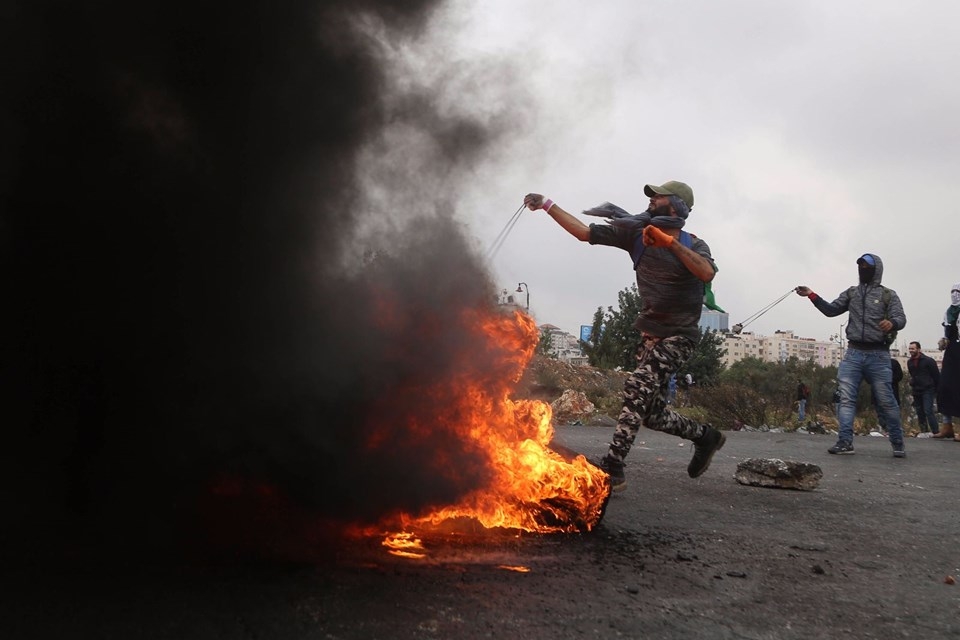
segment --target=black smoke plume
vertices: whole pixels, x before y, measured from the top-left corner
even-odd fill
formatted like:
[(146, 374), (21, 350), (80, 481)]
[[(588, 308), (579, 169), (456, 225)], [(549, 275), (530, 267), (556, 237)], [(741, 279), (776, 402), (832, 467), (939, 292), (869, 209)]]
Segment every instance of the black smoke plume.
[[(2, 407), (5, 457), (2, 494), (6, 518), (0, 546), (13, 557), (100, 557), (142, 548), (173, 550), (217, 520), (227, 538), (238, 529), (278, 539), (303, 533), (290, 521), (368, 522), (399, 507), (410, 510), (454, 498), (484, 477), (482, 467), (457, 438), (439, 429), (426, 443), (398, 434), (391, 455), (366, 456), (362, 443), (370, 427), (428, 413), (428, 404), (401, 392), (437, 381), (462, 364), (456, 309), (490, 304), (493, 289), (475, 250), (449, 214), (455, 198), (417, 192), (416, 184), (391, 197), (403, 177), (391, 174), (391, 153), (403, 160), (403, 137), (387, 133), (401, 118), (431, 149), (422, 185), (455, 183), (457, 167), (467, 167), (496, 135), (481, 119), (437, 115), (428, 91), (393, 104), (376, 34), (414, 38), (435, 9), (433, 1), (165, 2), (15, 3), (5, 10), (0, 167), (0, 253), (4, 277)], [(357, 170), (372, 152), (380, 169)], [(491, 366), (482, 355), (470, 364), (483, 373)], [(445, 469), (431, 462), (434, 451), (444, 451)], [(378, 199), (365, 193), (373, 183), (383, 191)], [(232, 500), (228, 516), (216, 511)]]

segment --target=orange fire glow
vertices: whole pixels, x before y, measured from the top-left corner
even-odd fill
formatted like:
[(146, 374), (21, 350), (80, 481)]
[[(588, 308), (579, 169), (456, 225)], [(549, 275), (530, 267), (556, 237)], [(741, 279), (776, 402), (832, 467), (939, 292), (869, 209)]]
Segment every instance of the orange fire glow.
[(528, 573), (531, 571), (529, 567), (516, 565), (499, 565), (498, 568), (509, 571), (520, 573)]
[(426, 556), (421, 540), (411, 533), (407, 532), (402, 532), (389, 535), (384, 538), (382, 545), (387, 548), (392, 555), (418, 559)]
[[(455, 504), (440, 507), (424, 514), (402, 514), (397, 521), (403, 530), (435, 529), (446, 523), (463, 519), (477, 522), (485, 528), (499, 528), (544, 533), (589, 532), (599, 521), (611, 489), (607, 476), (579, 455), (569, 461), (548, 446), (554, 435), (550, 406), (540, 401), (510, 399), (510, 394), (533, 355), (538, 339), (538, 330), (532, 318), (521, 312), (509, 314), (471, 310), (464, 324), (486, 345), (486, 353), (499, 353), (497, 371), (509, 375), (483, 376), (465, 374), (449, 381), (453, 388), (439, 392), (428, 390), (418, 392), (431, 399), (442, 398), (445, 403), (455, 403), (455, 407), (437, 407), (438, 420), (448, 420), (460, 438), (481, 449), (486, 460), (489, 481)], [(392, 534), (390, 548), (397, 550), (397, 540), (404, 540), (403, 534)], [(371, 442), (378, 442), (383, 434), (371, 434)], [(404, 549), (419, 554), (422, 549)]]

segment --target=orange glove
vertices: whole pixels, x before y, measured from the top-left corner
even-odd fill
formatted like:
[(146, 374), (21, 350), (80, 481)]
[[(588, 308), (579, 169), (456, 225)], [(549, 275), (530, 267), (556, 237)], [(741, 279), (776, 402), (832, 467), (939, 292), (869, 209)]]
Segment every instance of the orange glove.
[(673, 244), (675, 239), (671, 236), (662, 231), (656, 227), (648, 224), (644, 229), (643, 234), (643, 242), (645, 246), (652, 246), (664, 248), (668, 248)]

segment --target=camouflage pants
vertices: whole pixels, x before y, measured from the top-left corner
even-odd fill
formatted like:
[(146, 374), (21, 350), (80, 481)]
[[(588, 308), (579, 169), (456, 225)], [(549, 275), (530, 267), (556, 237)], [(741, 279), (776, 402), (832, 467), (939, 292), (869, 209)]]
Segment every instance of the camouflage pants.
[(645, 335), (637, 353), (637, 366), (625, 383), (624, 402), (610, 446), (610, 455), (621, 462), (627, 456), (641, 425), (651, 429), (675, 435), (692, 441), (704, 434), (704, 426), (670, 409), (667, 403), (670, 379), (691, 356), (696, 344), (688, 338), (676, 336), (661, 339)]

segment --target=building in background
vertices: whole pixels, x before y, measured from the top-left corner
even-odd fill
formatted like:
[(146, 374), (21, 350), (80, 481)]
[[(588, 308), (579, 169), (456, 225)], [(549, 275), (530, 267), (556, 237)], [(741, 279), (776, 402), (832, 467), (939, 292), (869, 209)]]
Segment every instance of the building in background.
[(518, 310), (523, 311), (524, 307), (516, 297), (513, 292), (505, 288), (497, 294), (497, 304), (502, 307), (505, 307), (511, 310)]
[[(701, 329), (721, 332), (724, 339), (722, 347), (726, 352), (721, 359), (726, 368), (738, 361), (751, 357), (768, 362), (785, 362), (794, 356), (801, 361), (809, 361), (821, 367), (832, 366), (838, 367), (845, 351), (845, 339), (838, 334), (825, 341), (798, 336), (791, 330), (777, 330), (770, 337), (749, 332), (733, 333), (728, 330), (729, 314), (704, 309), (700, 325)], [(541, 324), (538, 328), (541, 334), (548, 334), (550, 338), (549, 356), (573, 365), (584, 366), (589, 365), (589, 360), (580, 347), (580, 339), (589, 340), (592, 325), (581, 325), (579, 338), (551, 324)], [(908, 356), (905, 343), (902, 349), (897, 346), (891, 347), (890, 354), (906, 370)], [(506, 289), (501, 294), (500, 304), (507, 308), (516, 308), (522, 310)], [(941, 366), (943, 353), (935, 350), (923, 351), (934, 360)]]
[[(548, 355), (559, 360), (573, 365), (584, 366), (589, 364), (588, 358), (581, 349), (578, 337), (566, 332), (553, 324), (543, 324), (538, 326), (540, 335), (549, 334), (550, 347)], [(514, 291), (504, 288), (497, 293), (496, 300), (498, 307), (505, 312), (510, 313), (518, 311), (529, 315), (530, 312), (517, 296)], [(589, 339), (589, 331), (585, 332)]]
[[(784, 362), (793, 356), (802, 361), (811, 361), (820, 366), (839, 366), (844, 352), (844, 342), (838, 336), (836, 341), (824, 341), (796, 336), (792, 330), (778, 330), (771, 336), (761, 336), (748, 331), (737, 334), (729, 332), (725, 334), (723, 347), (727, 350), (722, 362), (728, 367), (733, 363), (748, 357), (753, 357), (768, 362)], [(891, 357), (898, 360), (902, 367), (906, 367), (906, 359), (910, 356), (905, 352), (895, 347), (890, 350)], [(942, 353), (938, 351), (923, 351), (939, 363), (942, 361)]]
[(765, 350), (765, 337), (756, 335), (751, 332), (743, 332), (739, 334), (725, 333), (723, 347), (727, 351), (723, 357), (723, 364), (727, 367), (738, 361), (751, 357), (763, 360), (767, 360)]
[(728, 351), (723, 360), (726, 366), (748, 357), (754, 357), (767, 362), (785, 362), (792, 357), (805, 361), (811, 361), (820, 366), (838, 366), (842, 357), (842, 346), (834, 342), (796, 336), (791, 330), (778, 330), (771, 336), (761, 336), (751, 332), (733, 333), (725, 333), (723, 347)]
[(709, 330), (723, 332), (725, 333), (729, 331), (729, 313), (711, 310), (703, 307), (699, 324), (700, 329), (705, 331)]
[(538, 327), (541, 335), (545, 334), (550, 336), (550, 342), (549, 355), (561, 361), (574, 365), (583, 366), (588, 364), (588, 358), (583, 354), (578, 337), (574, 336), (551, 324), (543, 324)]

